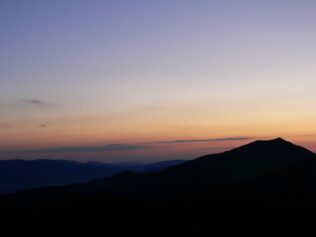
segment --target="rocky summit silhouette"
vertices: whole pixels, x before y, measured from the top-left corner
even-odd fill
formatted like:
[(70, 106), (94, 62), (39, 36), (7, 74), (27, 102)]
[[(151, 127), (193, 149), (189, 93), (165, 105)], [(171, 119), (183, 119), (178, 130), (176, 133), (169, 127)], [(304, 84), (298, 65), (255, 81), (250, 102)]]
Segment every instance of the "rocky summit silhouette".
[(159, 231), (179, 232), (179, 225), (182, 231), (194, 233), (199, 232), (204, 233), (211, 220), (215, 224), (229, 210), (229, 217), (235, 216), (233, 210), (239, 209), (245, 214), (246, 210), (274, 208), (312, 208), (316, 207), (316, 156), (313, 152), (279, 138), (274, 140), (262, 141), (256, 141), (238, 148), (223, 153), (204, 156), (157, 173), (144, 174), (128, 171), (111, 177), (98, 179), (88, 183), (49, 188), (37, 189), (9, 195), (2, 196), (0, 200), (0, 206), (2, 213), (16, 217), (15, 213), (18, 212), (21, 218), (43, 216), (47, 218), (72, 219), (87, 216), (102, 217), (109, 231), (128, 231), (119, 227), (123, 225), (133, 228), (142, 222), (142, 231), (155, 229), (155, 223), (160, 223)]

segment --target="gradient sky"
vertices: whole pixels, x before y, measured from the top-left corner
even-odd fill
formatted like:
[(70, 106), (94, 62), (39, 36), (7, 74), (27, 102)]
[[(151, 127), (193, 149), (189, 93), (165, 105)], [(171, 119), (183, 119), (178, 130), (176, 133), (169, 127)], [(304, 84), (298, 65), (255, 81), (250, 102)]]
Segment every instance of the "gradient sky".
[[(283, 137), (316, 151), (316, 0), (266, 0), (262, 1), (210, 0), (142, 0), (26, 0), (0, 0), (0, 159), (11, 159), (54, 158), (118, 162), (145, 161), (188, 158), (225, 150), (252, 140)], [(171, 142), (185, 139), (187, 142)]]

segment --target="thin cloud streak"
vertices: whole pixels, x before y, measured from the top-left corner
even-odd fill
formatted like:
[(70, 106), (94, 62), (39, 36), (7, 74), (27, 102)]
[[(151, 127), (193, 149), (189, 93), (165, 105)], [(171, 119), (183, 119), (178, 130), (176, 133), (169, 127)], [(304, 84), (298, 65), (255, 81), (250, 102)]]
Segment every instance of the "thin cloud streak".
[(32, 99), (26, 98), (27, 99), (22, 99), (21, 101), (26, 104), (37, 106), (50, 106), (54, 104), (40, 100), (36, 99)]
[(57, 153), (76, 152), (115, 152), (126, 151), (137, 150), (148, 149), (152, 148), (151, 146), (139, 145), (118, 144), (108, 144), (110, 145), (98, 146), (94, 146), (74, 147), (58, 147), (39, 150), (35, 151), (37, 152), (41, 152), (46, 153), (44, 152), (53, 153)]
[(166, 144), (183, 143), (190, 143), (207, 142), (225, 141), (233, 141), (246, 140), (250, 140), (254, 138), (248, 137), (227, 137), (225, 138), (218, 138), (204, 139), (200, 139), (182, 140), (165, 141), (161, 141), (152, 143), (150, 144)]

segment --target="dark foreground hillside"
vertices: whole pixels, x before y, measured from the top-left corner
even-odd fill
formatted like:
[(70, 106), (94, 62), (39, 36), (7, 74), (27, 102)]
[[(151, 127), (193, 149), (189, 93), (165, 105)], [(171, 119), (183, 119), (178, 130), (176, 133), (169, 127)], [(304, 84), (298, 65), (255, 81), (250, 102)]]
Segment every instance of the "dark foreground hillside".
[[(8, 223), (28, 223), (26, 228), (11, 229), (26, 234), (62, 235), (66, 236), (69, 230), (70, 235), (86, 233), (86, 236), (96, 235), (96, 231), (104, 230), (97, 236), (104, 236), (116, 234), (145, 234), (150, 236), (157, 234), (197, 234), (210, 233), (216, 236), (236, 234), (240, 230), (244, 235), (259, 236), (276, 235), (283, 236), (299, 228), (301, 234), (309, 229), (307, 227), (314, 217), (309, 218), (302, 212), (308, 212), (312, 213), (311, 209), (316, 207), (316, 155), (306, 149), (290, 143), (282, 139), (276, 139), (269, 141), (258, 141), (224, 153), (202, 157), (187, 163), (153, 174), (142, 174), (127, 172), (112, 177), (96, 180), (86, 184), (80, 184), (61, 187), (38, 189), (1, 197), (0, 204), (1, 212)], [(302, 223), (306, 228), (301, 229)], [(62, 230), (61, 226), (68, 227)]]

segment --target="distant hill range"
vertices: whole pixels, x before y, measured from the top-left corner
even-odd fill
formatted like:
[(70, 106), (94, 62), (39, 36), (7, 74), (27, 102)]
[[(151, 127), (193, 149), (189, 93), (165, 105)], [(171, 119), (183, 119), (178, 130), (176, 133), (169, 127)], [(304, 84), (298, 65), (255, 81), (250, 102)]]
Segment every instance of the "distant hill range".
[[(238, 148), (223, 153), (205, 156), (153, 173), (122, 172), (113, 176), (94, 180), (88, 183), (31, 190), (9, 195), (5, 195), (0, 198), (0, 207), (3, 212), (16, 218), (14, 210), (24, 214), (21, 218), (45, 216), (50, 220), (54, 218), (70, 218), (74, 219), (84, 216), (102, 216), (102, 221), (107, 224), (107, 231), (129, 233), (130, 228), (120, 228), (123, 226), (133, 228), (141, 223), (143, 228), (137, 229), (144, 232), (156, 230), (162, 233), (204, 233), (215, 227), (216, 223), (224, 226), (221, 231), (229, 230), (233, 232), (234, 228), (227, 228), (227, 223), (234, 224), (241, 220), (241, 212), (245, 215), (248, 210), (274, 208), (316, 208), (316, 156), (313, 152), (284, 140), (278, 138), (270, 141), (256, 141)], [(251, 217), (247, 219), (247, 229), (251, 229)], [(234, 219), (232, 210), (239, 210)], [(249, 217), (258, 215), (257, 211), (249, 216)], [(155, 229), (158, 222), (159, 228)], [(230, 210), (229, 215), (226, 210)], [(270, 215), (270, 220), (274, 215)], [(231, 222), (227, 221), (232, 218)]]
[(141, 173), (158, 172), (166, 168), (183, 163), (185, 160), (180, 160), (160, 162), (146, 165), (142, 164), (107, 164), (99, 162), (90, 162), (82, 163), (73, 161), (61, 160), (46, 160), (43, 159), (39, 160), (32, 160), (28, 161), (24, 160), (8, 160), (0, 161), (0, 193), (7, 193), (42, 187), (59, 185), (66, 185), (76, 183), (82, 183), (91, 181), (95, 179), (111, 176), (127, 170), (141, 172)]

